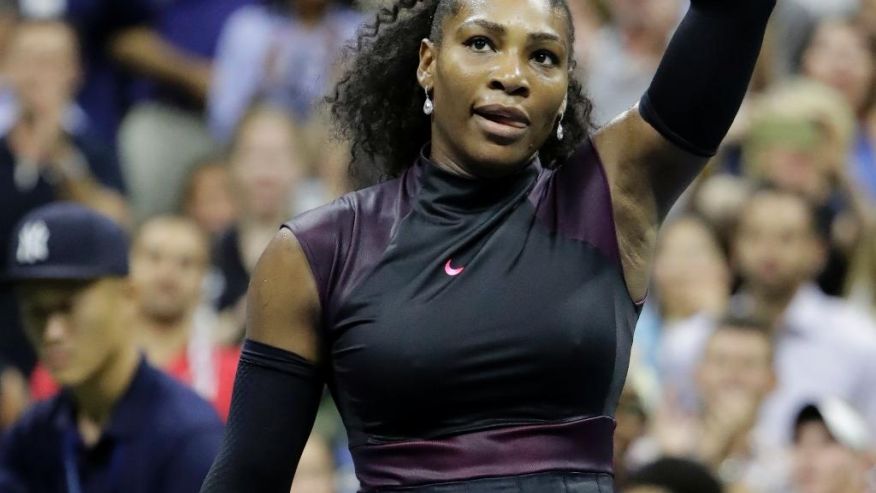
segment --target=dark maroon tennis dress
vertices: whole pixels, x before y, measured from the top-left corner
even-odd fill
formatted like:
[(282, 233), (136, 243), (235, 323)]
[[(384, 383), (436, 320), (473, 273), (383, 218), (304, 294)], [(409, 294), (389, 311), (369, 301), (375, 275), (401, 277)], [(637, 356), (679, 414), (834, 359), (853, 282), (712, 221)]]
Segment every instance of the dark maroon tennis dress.
[(322, 310), (321, 333), (328, 363), (328, 384), (344, 420), (362, 491), (464, 492), (468, 493), (519, 492), (600, 493), (611, 492), (613, 413), (625, 379), (638, 307), (629, 296), (621, 268), (607, 180), (595, 148), (589, 142), (557, 170), (542, 169), (537, 159), (517, 174), (493, 180), (471, 180), (448, 173), (424, 157), (397, 179), (342, 197), (333, 203), (300, 216), (286, 225), (302, 244), (318, 286)]

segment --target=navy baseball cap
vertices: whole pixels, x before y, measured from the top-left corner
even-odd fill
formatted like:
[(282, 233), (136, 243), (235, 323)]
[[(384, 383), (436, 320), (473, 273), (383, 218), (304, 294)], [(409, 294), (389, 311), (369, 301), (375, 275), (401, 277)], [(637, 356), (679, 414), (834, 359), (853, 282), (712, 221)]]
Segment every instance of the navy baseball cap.
[(122, 277), (128, 275), (128, 257), (129, 241), (126, 232), (111, 219), (81, 205), (69, 202), (57, 202), (32, 210), (16, 226), (8, 253), (6, 280), (14, 282), (29, 280), (89, 280), (106, 277)]

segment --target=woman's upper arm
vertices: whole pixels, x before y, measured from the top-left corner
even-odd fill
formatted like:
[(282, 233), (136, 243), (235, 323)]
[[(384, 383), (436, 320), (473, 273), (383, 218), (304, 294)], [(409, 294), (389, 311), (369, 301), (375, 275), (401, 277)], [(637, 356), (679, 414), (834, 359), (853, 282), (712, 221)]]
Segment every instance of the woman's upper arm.
[(319, 318), (320, 308), (317, 287), (306, 256), (298, 241), (289, 229), (281, 228), (264, 251), (257, 264), (251, 277), (247, 298), (247, 338), (297, 354), (314, 363), (320, 363)]
[(625, 113), (597, 132), (593, 137), (593, 143), (600, 156), (610, 188), (613, 212), (621, 260), (630, 294), (636, 299), (642, 299), (646, 293), (658, 228), (674, 203), (702, 169), (706, 160), (682, 150), (667, 140), (640, 116), (636, 108)]
[(603, 162), (610, 185), (622, 195), (633, 192), (638, 200), (645, 199), (658, 223), (664, 219), (669, 210), (684, 190), (690, 185), (706, 164), (707, 159), (687, 152), (666, 139), (641, 116), (637, 108), (632, 108), (597, 132), (593, 140)]

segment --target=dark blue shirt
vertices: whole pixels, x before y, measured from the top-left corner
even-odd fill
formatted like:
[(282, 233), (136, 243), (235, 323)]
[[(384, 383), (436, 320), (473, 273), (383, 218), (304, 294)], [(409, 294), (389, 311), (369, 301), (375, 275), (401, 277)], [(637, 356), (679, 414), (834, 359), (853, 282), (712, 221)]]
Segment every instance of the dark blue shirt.
[(110, 493), (197, 493), (218, 450), (223, 430), (215, 411), (191, 390), (144, 362), (140, 365), (129, 388), (118, 403), (102, 436), (94, 447), (86, 448), (82, 443), (76, 424), (74, 403), (69, 393), (63, 392), (49, 400), (38, 404), (6, 433), (0, 447), (0, 491), (7, 493)]
[(63, 17), (76, 29), (81, 46), (83, 69), (83, 83), (77, 100), (89, 118), (90, 129), (105, 142), (113, 144), (116, 142), (116, 130), (127, 108), (125, 89), (130, 82), (130, 75), (110, 58), (108, 46), (112, 37), (127, 28), (144, 25), (148, 22), (150, 11), (146, 0), (67, 0)]
[[(237, 9), (258, 2), (256, 0), (140, 0), (149, 13), (148, 24), (165, 42), (189, 56), (195, 56), (207, 60), (212, 60), (215, 54), (219, 37), (226, 20)], [(133, 80), (130, 89), (130, 97), (134, 103), (145, 100), (156, 100), (194, 110), (199, 110), (201, 103), (174, 86), (166, 84), (151, 78), (138, 78)]]

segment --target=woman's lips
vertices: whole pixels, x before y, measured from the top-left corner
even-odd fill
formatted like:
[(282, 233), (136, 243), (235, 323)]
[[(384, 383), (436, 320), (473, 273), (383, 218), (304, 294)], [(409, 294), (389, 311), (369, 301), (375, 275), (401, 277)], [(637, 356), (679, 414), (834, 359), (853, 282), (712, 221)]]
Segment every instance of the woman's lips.
[(510, 119), (504, 116), (475, 112), (474, 117), (477, 124), (483, 132), (501, 143), (510, 143), (518, 140), (524, 136), (528, 130), (529, 124), (521, 121)]

